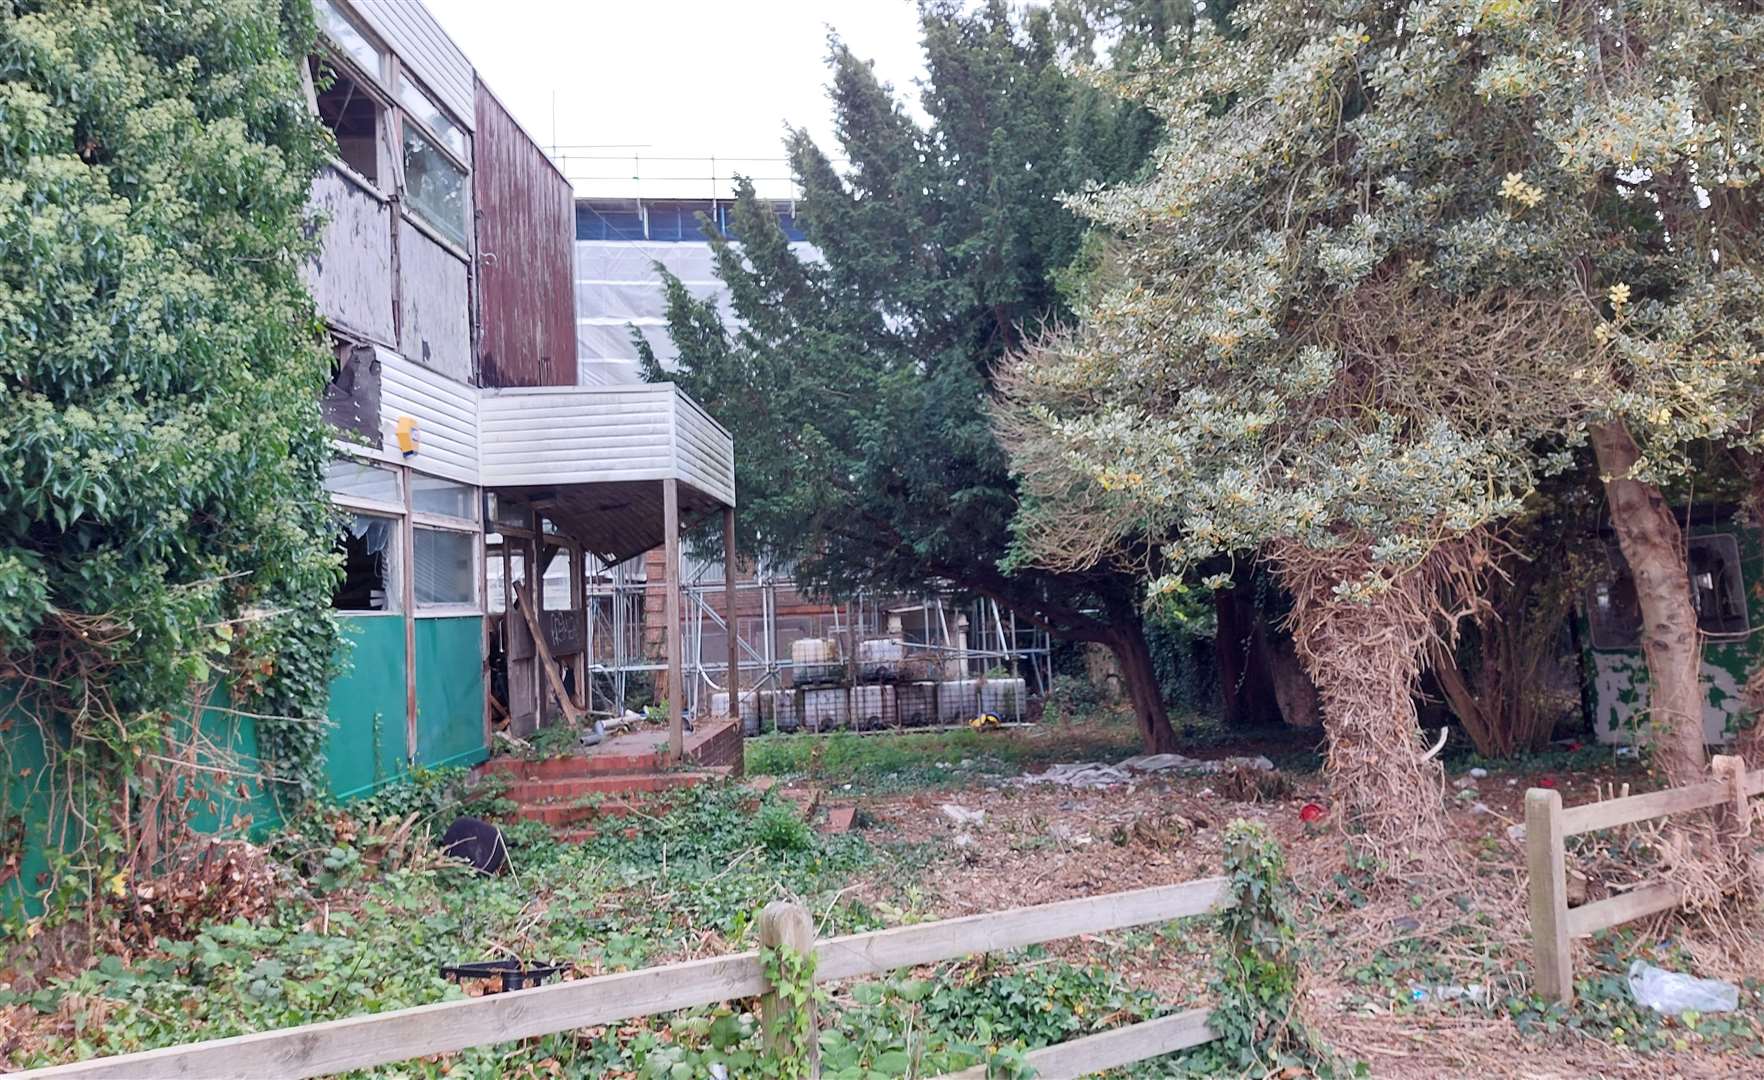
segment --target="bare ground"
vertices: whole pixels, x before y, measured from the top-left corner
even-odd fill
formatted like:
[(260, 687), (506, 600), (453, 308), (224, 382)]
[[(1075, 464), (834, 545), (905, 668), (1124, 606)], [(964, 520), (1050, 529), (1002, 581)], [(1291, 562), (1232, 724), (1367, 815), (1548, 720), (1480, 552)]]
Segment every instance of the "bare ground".
[[(1529, 993), (1529, 946), (1522, 849), (1504, 833), (1520, 816), (1525, 787), (1558, 778), (1499, 774), (1476, 782), (1474, 794), (1453, 802), (1454, 859), (1419, 857), (1395, 885), (1377, 886), (1349, 865), (1343, 835), (1325, 821), (1306, 826), (1298, 812), (1309, 801), (1328, 806), (1326, 787), (1316, 775), (1294, 777), (1292, 793), (1272, 802), (1239, 802), (1222, 797), (1219, 775), (1186, 775), (1095, 791), (992, 780), (954, 789), (839, 800), (858, 804), (876, 841), (943, 842), (938, 859), (922, 872), (872, 880), (860, 888), (864, 899), (903, 916), (947, 917), (1195, 879), (1220, 872), (1223, 826), (1236, 817), (1261, 821), (1282, 844), (1300, 896), (1301, 937), (1311, 951), (1304, 1012), (1335, 1050), (1381, 1077), (1711, 1077), (1764, 1075), (1758, 1058), (1699, 1049), (1639, 1053), (1578, 1030), (1524, 1035), (1500, 1009), (1468, 1004), (1412, 1005), (1400, 974), (1393, 985), (1366, 985), (1364, 972), (1397, 946), (1489, 989), (1494, 1001)], [(1104, 964), (1177, 1004), (1203, 1004), (1215, 940), (1204, 922), (1192, 921), (1162, 929), (1072, 939), (1051, 949), (1061, 959)], [(1697, 958), (1699, 975), (1737, 979), (1764, 975), (1764, 958), (1750, 930), (1716, 935), (1694, 924), (1658, 919), (1637, 927), (1645, 941), (1674, 936)], [(986, 813), (982, 825), (960, 828), (939, 809), (945, 802)], [(1561, 783), (1569, 803), (1593, 799), (1599, 775)]]

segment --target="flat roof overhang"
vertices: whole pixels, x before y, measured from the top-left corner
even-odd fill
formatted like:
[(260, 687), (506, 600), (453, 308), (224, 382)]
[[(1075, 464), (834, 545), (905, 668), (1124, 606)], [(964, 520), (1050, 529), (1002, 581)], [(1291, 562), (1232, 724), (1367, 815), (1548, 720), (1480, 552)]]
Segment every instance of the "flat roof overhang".
[(676, 386), (667, 384), (483, 389), (479, 398), (480, 480), (484, 487), (522, 496), (597, 557), (612, 563), (652, 549), (665, 541), (664, 482), (676, 480), (682, 529), (735, 506), (733, 441), (728, 432)]

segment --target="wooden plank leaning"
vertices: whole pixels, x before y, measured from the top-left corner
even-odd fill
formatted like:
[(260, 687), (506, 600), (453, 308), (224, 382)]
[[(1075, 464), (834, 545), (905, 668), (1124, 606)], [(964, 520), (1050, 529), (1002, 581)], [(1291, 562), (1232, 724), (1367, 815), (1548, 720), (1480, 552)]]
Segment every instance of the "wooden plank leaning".
[(571, 699), (557, 670), (557, 666), (538, 620), (531, 587), (524, 580), (516, 584), (516, 604), (522, 613), (534, 642), (535, 650), (551, 691), (558, 702), (560, 710), (571, 724), (578, 724), (585, 718)]

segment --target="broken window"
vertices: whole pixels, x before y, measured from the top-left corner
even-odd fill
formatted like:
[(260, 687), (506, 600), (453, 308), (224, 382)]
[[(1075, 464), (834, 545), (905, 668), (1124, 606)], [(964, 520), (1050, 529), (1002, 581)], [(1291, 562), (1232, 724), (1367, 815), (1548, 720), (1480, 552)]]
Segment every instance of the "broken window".
[(370, 612), (398, 612), (401, 584), (397, 561), (399, 521), (394, 518), (365, 514), (352, 514), (339, 542), (344, 556), (344, 576), (334, 595), (332, 608), (343, 611)]
[(311, 60), (320, 120), (335, 137), (339, 158), (346, 167), (376, 187), (382, 186), (379, 159), (379, 135), (382, 107), (378, 99), (351, 76), (341, 71), (334, 65), (316, 57)]
[(411, 124), (404, 125), (403, 151), (405, 193), (409, 205), (444, 237), (462, 247), (466, 246), (466, 224), (467, 208), (465, 171), (438, 149)]
[[(1690, 537), (1686, 545), (1687, 568), (1699, 629), (1708, 634), (1720, 636), (1744, 635), (1750, 629), (1737, 542), (1730, 533)], [(1635, 649), (1641, 645), (1643, 622), (1634, 580), (1619, 550), (1611, 548), (1609, 576), (1588, 586), (1587, 612), (1593, 648), (1602, 650)]]
[(1731, 533), (1691, 537), (1687, 545), (1687, 560), (1699, 628), (1707, 634), (1727, 636), (1747, 634), (1749, 624), (1737, 541)]
[(398, 97), (403, 107), (402, 137), (405, 195), (410, 205), (446, 238), (467, 248), (468, 197), (466, 168), (459, 163), (467, 159), (468, 145), (464, 130), (415, 84), (400, 76)]

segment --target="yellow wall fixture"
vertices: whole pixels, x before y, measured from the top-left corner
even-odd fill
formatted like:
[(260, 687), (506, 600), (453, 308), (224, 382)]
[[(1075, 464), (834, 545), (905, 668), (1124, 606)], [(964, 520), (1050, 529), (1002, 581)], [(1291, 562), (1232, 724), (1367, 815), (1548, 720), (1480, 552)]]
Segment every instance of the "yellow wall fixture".
[(406, 459), (417, 452), (416, 429), (416, 419), (407, 415), (399, 417), (396, 423), (395, 433), (399, 448)]

